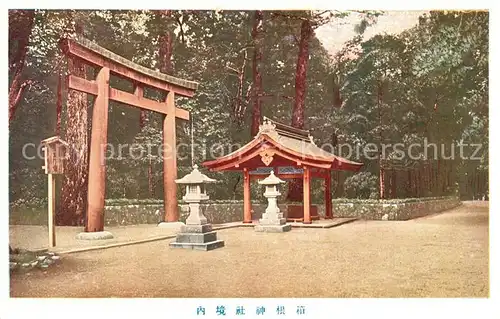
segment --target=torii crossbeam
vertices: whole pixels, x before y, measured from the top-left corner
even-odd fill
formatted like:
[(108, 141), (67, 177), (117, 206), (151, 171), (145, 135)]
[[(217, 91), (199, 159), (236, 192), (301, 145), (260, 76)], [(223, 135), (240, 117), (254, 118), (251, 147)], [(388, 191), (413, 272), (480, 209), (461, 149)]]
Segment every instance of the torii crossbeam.
[[(176, 134), (175, 123), (176, 117), (188, 121), (190, 116), (188, 111), (176, 107), (174, 99), (176, 94), (186, 97), (193, 97), (199, 83), (178, 78), (148, 69), (132, 62), (84, 38), (77, 37), (70, 39), (66, 39), (61, 43), (63, 51), (69, 59), (77, 59), (98, 69), (98, 74), (95, 80), (89, 80), (69, 74), (67, 78), (67, 88), (83, 92), (95, 96), (92, 120), (88, 186), (88, 204), (85, 231), (90, 232), (104, 231), (105, 182), (106, 176), (105, 156), (104, 151), (107, 144), (108, 114), (109, 99), (140, 108), (164, 114), (163, 129), (164, 193), (165, 222), (171, 222), (178, 221), (177, 201), (175, 180), (177, 176), (176, 149)], [(134, 94), (110, 87), (110, 74), (117, 76), (130, 81), (134, 84)], [(150, 87), (166, 93), (166, 101), (160, 102), (144, 97), (144, 87)]]

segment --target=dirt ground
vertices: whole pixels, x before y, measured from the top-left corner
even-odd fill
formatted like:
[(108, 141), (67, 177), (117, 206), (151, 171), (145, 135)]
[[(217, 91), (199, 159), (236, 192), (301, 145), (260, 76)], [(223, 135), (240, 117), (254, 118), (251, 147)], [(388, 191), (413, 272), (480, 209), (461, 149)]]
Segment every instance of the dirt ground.
[[(75, 236), (83, 231), (83, 227), (63, 226), (65, 227), (56, 227), (56, 246), (52, 251), (58, 253), (70, 250), (95, 246), (100, 246), (123, 243), (139, 240), (144, 240), (175, 235), (175, 230), (167, 228), (162, 228), (152, 224), (147, 225), (135, 225), (123, 226), (105, 227), (105, 230), (111, 232), (114, 238), (105, 240), (77, 240)], [(48, 242), (48, 227), (35, 225), (10, 225), (9, 230), (9, 241), (12, 247), (31, 250), (35, 250), (47, 248)]]
[(63, 255), (61, 264), (46, 271), (37, 270), (27, 274), (12, 274), (10, 291), (12, 297), (489, 297), (489, 283), (488, 206), (465, 205), (448, 212), (410, 221), (360, 221), (329, 229), (294, 229), (286, 234), (255, 233), (252, 228), (235, 228), (218, 231), (218, 236), (225, 241), (226, 247), (209, 252), (171, 249), (168, 240), (82, 253)]

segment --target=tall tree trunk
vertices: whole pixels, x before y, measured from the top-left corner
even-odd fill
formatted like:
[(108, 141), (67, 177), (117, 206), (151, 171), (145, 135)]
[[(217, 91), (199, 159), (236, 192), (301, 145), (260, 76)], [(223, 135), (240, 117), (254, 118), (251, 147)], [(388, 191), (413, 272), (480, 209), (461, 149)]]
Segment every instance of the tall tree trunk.
[(14, 117), (17, 107), (22, 96), (28, 85), (32, 84), (32, 80), (23, 80), (22, 75), (28, 50), (29, 40), (34, 24), (35, 10), (9, 10), (9, 73), (12, 77), (10, 83), (8, 95), (9, 111), (9, 125)]
[(335, 198), (339, 198), (343, 197), (344, 193), (344, 189), (345, 175), (343, 172), (339, 171), (334, 171), (336, 172), (332, 175), (335, 176), (336, 185), (334, 195)]
[(333, 80), (333, 106), (336, 108), (340, 108), (342, 105), (343, 101), (341, 95), (340, 88), (340, 84), (339, 77), (335, 74), (334, 73)]
[[(302, 129), (304, 126), (305, 100), (306, 94), (306, 80), (307, 68), (309, 57), (309, 43), (313, 34), (313, 30), (310, 21), (306, 19), (301, 22), (301, 34), (299, 44), (299, 49), (295, 79), (295, 99), (292, 114), (292, 126), (298, 128)], [(290, 182), (287, 199), (291, 201), (303, 201), (303, 183), (299, 180), (293, 180)]]
[(150, 158), (148, 165), (148, 190), (150, 198), (154, 198), (154, 193), (153, 170), (153, 166)]
[[(161, 72), (167, 74), (171, 75), (173, 70), (171, 60), (173, 45), (173, 38), (170, 24), (168, 20), (171, 15), (171, 10), (159, 10), (155, 12), (156, 17), (161, 21), (162, 31), (159, 36), (159, 54), (157, 63)], [(141, 129), (143, 128), (146, 122), (148, 111), (141, 108), (140, 113), (139, 124)]]
[(391, 198), (393, 199), (398, 197), (397, 194), (397, 184), (398, 174), (396, 170), (392, 170), (391, 187)]
[(423, 185), (424, 189), (423, 197), (427, 197), (430, 189), (430, 163), (426, 164), (428, 165), (424, 165)]
[[(66, 122), (65, 139), (69, 146), (68, 151), (70, 155), (66, 158), (65, 169), (66, 173), (63, 175), (60, 204), (56, 212), (56, 225), (72, 226), (84, 225), (86, 217), (88, 184), (89, 134), (88, 101), (86, 93), (79, 92), (75, 90), (67, 90), (66, 109), (66, 113), (67, 117)], [(68, 73), (82, 78), (86, 78), (86, 68), (84, 64), (77, 59), (68, 59), (67, 63)], [(75, 23), (73, 32), (76, 34), (83, 34), (83, 28), (77, 16), (72, 13), (71, 18)]]
[(406, 197), (409, 198), (413, 197), (412, 194), (412, 178), (411, 169), (408, 169), (407, 174), (406, 192)]
[(295, 98), (292, 116), (292, 126), (301, 129), (304, 127), (304, 119), (305, 105), (306, 89), (307, 69), (309, 57), (309, 43), (313, 33), (313, 29), (309, 20), (303, 20), (301, 26), (301, 32), (298, 57), (296, 69), (295, 84)]
[[(173, 50), (173, 35), (171, 31), (171, 27), (169, 21), (171, 14), (171, 10), (159, 10), (154, 12), (156, 16), (162, 23), (162, 31), (159, 36), (159, 52), (157, 64), (159, 66), (160, 72), (171, 75), (173, 71), (171, 59)], [(141, 129), (143, 128), (146, 122), (148, 111), (141, 108), (140, 115), (139, 124)]]
[(413, 197), (419, 198), (418, 188), (419, 172), (418, 168), (413, 171), (413, 182), (414, 188), (413, 186), (414, 192)]
[(62, 88), (63, 76), (60, 72), (58, 76), (57, 92), (56, 113), (56, 125), (55, 134), (60, 136), (61, 132), (61, 119), (63, 99), (62, 94)]
[(439, 196), (438, 191), (439, 193), (439, 189), (438, 182), (439, 182), (437, 172), (437, 162), (438, 161), (434, 160), (432, 166), (432, 177), (433, 181), (432, 194), (431, 196)]
[(476, 171), (476, 193), (478, 197), (480, 196), (481, 192), (481, 188), (480, 181), (481, 171)]
[(433, 168), (433, 164), (432, 160), (429, 164), (428, 169), (429, 186), (428, 188), (430, 192), (431, 193), (426, 195), (431, 196), (432, 196), (434, 188), (434, 179)]
[(476, 200), (477, 198), (477, 170), (473, 170), (472, 173), (472, 190), (473, 196)]
[(431, 162), (430, 160), (428, 169), (429, 173), (429, 187), (428, 187), (432, 197), (433, 194), (434, 192), (434, 164), (432, 160)]
[(380, 193), (379, 195), (380, 199), (385, 199), (386, 195), (385, 194), (385, 175), (383, 163), (382, 159), (383, 155), (382, 153), (383, 135), (383, 128), (382, 107), (384, 91), (384, 84), (382, 79), (379, 79), (377, 85), (377, 102), (379, 122), (378, 124), (379, 126), (379, 171)]
[[(65, 139), (69, 145), (69, 157), (66, 163), (66, 172), (63, 179), (63, 185), (61, 195), (61, 203), (58, 211), (56, 215), (56, 220), (57, 224), (66, 226), (83, 224), (86, 211), (87, 202), (88, 180), (88, 111), (87, 98), (86, 94), (73, 90), (69, 90), (67, 96), (67, 120)], [(73, 75), (83, 78), (86, 76), (85, 66), (78, 60), (69, 59), (68, 64), (69, 72)]]
[[(162, 20), (162, 31), (159, 36), (158, 47), (159, 52), (157, 64), (159, 68), (160, 72), (171, 75), (173, 71), (172, 61), (173, 45), (173, 35), (172, 28), (170, 24), (171, 10), (159, 10), (154, 13), (161, 22)], [(148, 187), (148, 192), (150, 197), (154, 197), (155, 190), (154, 192), (155, 185), (153, 175), (153, 164), (150, 159), (147, 165)], [(139, 123), (141, 129), (144, 128), (149, 111), (141, 109)]]
[(386, 192), (386, 199), (391, 199), (393, 198), (392, 187), (392, 169), (388, 169), (390, 170), (386, 171), (386, 175), (389, 177), (386, 179), (385, 180), (385, 188), (389, 190), (390, 191)]
[(440, 164), (438, 159), (435, 163), (433, 170), (434, 180), (434, 191), (436, 195), (433, 196), (439, 196), (440, 188), (441, 188), (440, 185), (439, 166)]
[(478, 197), (478, 200), (481, 200), (482, 187), (481, 182), (481, 171), (478, 171), (476, 174), (476, 181), (477, 185), (476, 188), (476, 193)]
[(379, 171), (380, 191), (380, 199), (385, 199), (385, 171), (383, 167), (380, 167)]
[(444, 161), (441, 169), (442, 171), (441, 177), (442, 181), (441, 188), (442, 186), (441, 193), (444, 197), (446, 194), (446, 190), (449, 185), (448, 184), (448, 175), (449, 169), (447, 163), (447, 161)]
[(483, 171), (481, 175), (481, 181), (482, 189), (482, 193), (486, 200), (487, 186), (487, 181), (486, 183), (487, 177), (487, 171)]
[(425, 197), (426, 181), (426, 166), (424, 163), (421, 169), (420, 181), (421, 189), (421, 197)]
[(172, 62), (173, 46), (173, 32), (169, 29), (171, 29), (170, 23), (168, 23), (168, 20), (171, 16), (171, 10), (164, 10), (157, 13), (161, 16), (164, 22), (165, 26), (164, 31), (159, 37), (159, 54), (158, 59), (160, 72), (167, 74), (172, 74), (173, 70)]
[(453, 175), (452, 177), (453, 171), (453, 163), (450, 163), (450, 167), (448, 167), (448, 187), (449, 187), (454, 190), (455, 189), (455, 185), (453, 183)]
[(431, 186), (432, 182), (431, 183), (431, 178), (430, 171), (431, 173), (430, 166), (431, 168), (431, 164), (430, 162), (425, 165), (424, 168), (424, 188), (425, 194), (424, 192), (424, 197), (428, 196), (429, 191), (431, 190)]
[(416, 185), (416, 197), (421, 197), (421, 168), (419, 167), (416, 172), (415, 187)]
[(246, 91), (246, 95), (244, 97), (244, 86), (245, 80), (246, 66), (248, 58), (248, 51), (246, 47), (239, 52), (243, 53), (243, 57), (241, 65), (238, 69), (232, 67), (228, 65), (225, 66), (232, 71), (238, 78), (238, 82), (236, 95), (233, 99), (231, 107), (232, 107), (232, 119), (234, 119), (235, 127), (238, 132), (242, 132), (244, 127), (243, 125), (247, 108), (253, 91), (252, 87), (253, 83), (248, 86)]
[(253, 42), (254, 46), (253, 65), (252, 67), (253, 71), (253, 103), (252, 114), (251, 135), (254, 136), (258, 133), (259, 128), (261, 119), (261, 112), (262, 102), (261, 98), (262, 94), (262, 84), (261, 65), (263, 53), (263, 10), (256, 10), (254, 16), (254, 22), (252, 34)]
[(443, 184), (442, 175), (442, 167), (441, 160), (439, 159), (437, 160), (436, 175), (436, 190), (437, 196), (442, 196), (442, 182)]

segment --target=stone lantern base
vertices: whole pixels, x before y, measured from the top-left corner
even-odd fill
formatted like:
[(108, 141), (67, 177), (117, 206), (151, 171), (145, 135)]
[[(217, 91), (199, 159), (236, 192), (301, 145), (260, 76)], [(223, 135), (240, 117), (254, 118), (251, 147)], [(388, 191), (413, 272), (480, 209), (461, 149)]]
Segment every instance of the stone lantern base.
[(274, 220), (268, 219), (261, 219), (259, 220), (259, 224), (254, 227), (255, 232), (273, 232), (275, 233), (280, 232), (286, 232), (291, 230), (291, 226), (290, 224), (286, 224), (286, 220), (285, 218), (282, 218)]
[(181, 248), (207, 251), (212, 250), (218, 248), (224, 247), (224, 240), (217, 240), (217, 233), (214, 231), (212, 231), (212, 224), (194, 225), (188, 225), (190, 224), (181, 226), (181, 232), (177, 234), (176, 241), (170, 243), (170, 247), (177, 248)]

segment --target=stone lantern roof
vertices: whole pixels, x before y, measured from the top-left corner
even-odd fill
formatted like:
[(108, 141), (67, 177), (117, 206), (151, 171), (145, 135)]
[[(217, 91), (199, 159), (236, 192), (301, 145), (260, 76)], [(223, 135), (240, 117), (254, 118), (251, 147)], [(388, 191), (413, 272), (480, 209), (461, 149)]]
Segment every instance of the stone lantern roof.
[(197, 165), (194, 165), (193, 168), (192, 172), (191, 172), (180, 179), (176, 179), (175, 182), (179, 184), (198, 184), (211, 183), (216, 182), (216, 180), (208, 177), (200, 172)]
[(259, 184), (266, 185), (277, 185), (281, 183), (285, 183), (286, 182), (277, 177), (274, 173), (274, 171), (271, 171), (269, 176), (264, 179), (260, 181), (258, 181)]

